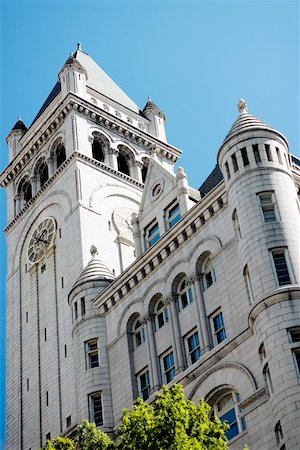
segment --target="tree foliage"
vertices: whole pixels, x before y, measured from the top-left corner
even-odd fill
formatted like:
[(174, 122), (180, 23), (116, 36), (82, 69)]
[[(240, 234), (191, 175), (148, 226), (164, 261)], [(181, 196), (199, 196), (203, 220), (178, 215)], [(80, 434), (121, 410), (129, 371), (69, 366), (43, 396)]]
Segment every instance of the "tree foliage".
[(78, 426), (76, 436), (74, 440), (67, 439), (59, 437), (51, 441), (47, 441), (46, 446), (41, 450), (111, 450), (115, 449), (122, 450), (227, 450), (227, 440), (224, 433), (228, 427), (216, 417), (209, 419), (210, 407), (201, 399), (198, 405), (190, 401), (185, 401), (182, 386), (174, 384), (170, 389), (163, 385), (161, 393), (157, 394), (153, 405), (149, 405), (139, 398), (135, 401), (131, 410), (124, 409), (121, 422), (116, 432), (116, 440), (112, 441), (108, 435), (98, 430), (94, 423), (90, 424), (86, 419)]

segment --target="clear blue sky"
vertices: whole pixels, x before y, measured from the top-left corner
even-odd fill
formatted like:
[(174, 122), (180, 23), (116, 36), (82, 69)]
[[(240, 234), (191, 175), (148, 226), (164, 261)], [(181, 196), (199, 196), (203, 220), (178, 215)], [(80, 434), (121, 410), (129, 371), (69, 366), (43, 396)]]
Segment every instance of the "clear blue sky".
[[(237, 116), (236, 103), (241, 96), (247, 100), (250, 112), (282, 132), (289, 139), (291, 152), (299, 154), (299, 2), (283, 0), (239, 1), (167, 1), (113, 1), (24, 1), (2, 0), (1, 19), (1, 133), (0, 171), (7, 165), (7, 152), (5, 138), (20, 114), (28, 127), (42, 103), (57, 80), (57, 74), (70, 52), (76, 50), (76, 43), (80, 40), (84, 49), (142, 109), (149, 95), (166, 114), (168, 141), (184, 151), (180, 164), (188, 174), (191, 185), (197, 188), (214, 167), (219, 146)], [(1, 233), (0, 246), (0, 403), (0, 449), (4, 448), (4, 410), (5, 272), (5, 239)], [(1, 229), (6, 225), (4, 192), (1, 188)]]

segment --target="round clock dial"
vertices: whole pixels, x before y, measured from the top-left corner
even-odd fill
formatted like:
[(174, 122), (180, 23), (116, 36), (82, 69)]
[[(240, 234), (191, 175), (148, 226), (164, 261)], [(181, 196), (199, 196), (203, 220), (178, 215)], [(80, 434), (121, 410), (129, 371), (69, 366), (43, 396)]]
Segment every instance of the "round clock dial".
[(53, 242), (55, 231), (55, 220), (51, 217), (47, 217), (40, 223), (33, 233), (28, 246), (28, 259), (30, 263), (36, 263), (40, 261), (44, 256), (50, 246)]
[(131, 222), (132, 215), (135, 211), (131, 208), (127, 207), (119, 207), (117, 208), (116, 208), (113, 214), (113, 220), (116, 228), (119, 234), (128, 239), (133, 242), (133, 238)]

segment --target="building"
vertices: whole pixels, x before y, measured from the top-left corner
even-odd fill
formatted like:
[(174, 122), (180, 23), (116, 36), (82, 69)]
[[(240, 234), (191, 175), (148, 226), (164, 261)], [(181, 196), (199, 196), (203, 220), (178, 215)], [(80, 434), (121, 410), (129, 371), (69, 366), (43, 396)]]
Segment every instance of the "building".
[(242, 449), (245, 443), (253, 450), (299, 449), (300, 397), (299, 207), (300, 161), (289, 153), (287, 140), (282, 134), (247, 112), (245, 101), (238, 102), (239, 114), (218, 152), (216, 167), (198, 190), (190, 187), (184, 169), (173, 170), (181, 152), (167, 142), (164, 128), (165, 116), (149, 98), (143, 112), (97, 65), (78, 45), (77, 51), (68, 58), (58, 75), (59, 79), (29, 128), (20, 119), (8, 135), (9, 164), (0, 177), (1, 184), (7, 191), (8, 221), (6, 229), (8, 252), (7, 299), (7, 450), (34, 450), (56, 435), (69, 435), (83, 418), (87, 417), (104, 431), (111, 433), (117, 427), (122, 407), (129, 407), (138, 395), (150, 402), (163, 383), (181, 382), (188, 398), (196, 401), (202, 396), (211, 404), (213, 413), (230, 423), (230, 449)]

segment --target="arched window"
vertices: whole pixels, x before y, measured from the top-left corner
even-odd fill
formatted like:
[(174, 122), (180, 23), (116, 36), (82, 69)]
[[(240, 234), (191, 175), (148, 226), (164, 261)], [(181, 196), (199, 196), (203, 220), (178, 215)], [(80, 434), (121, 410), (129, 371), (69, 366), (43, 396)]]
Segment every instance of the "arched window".
[(117, 157), (118, 171), (119, 171), (129, 176), (130, 176), (130, 174), (128, 156), (123, 154), (124, 153), (119, 152), (118, 159)]
[(95, 139), (94, 140), (92, 146), (92, 154), (93, 158), (101, 162), (104, 162), (104, 154), (103, 147), (102, 143), (99, 140)]
[(183, 278), (180, 283), (179, 283), (177, 292), (178, 296), (179, 308), (182, 309), (186, 308), (189, 304), (193, 302), (193, 298), (192, 291), (191, 287), (188, 284), (186, 278)]
[(56, 150), (57, 164), (57, 169), (66, 159), (66, 153), (64, 145), (62, 144), (63, 143), (59, 144)]
[(161, 299), (156, 303), (154, 311), (155, 315), (155, 329), (156, 331), (164, 326), (168, 321), (169, 320), (168, 315), (168, 311), (167, 307), (163, 302)]
[(45, 184), (49, 177), (48, 168), (46, 162), (42, 162), (39, 167), (38, 173), (40, 180), (40, 187), (41, 187)]
[(28, 178), (24, 178), (20, 184), (19, 189), (19, 194), (21, 199), (23, 199), (23, 205), (25, 205), (32, 197), (32, 187), (30, 182)]
[(134, 339), (134, 343), (135, 349), (144, 343), (146, 339), (144, 325), (140, 322), (139, 318), (137, 318), (134, 323), (133, 326)]
[(203, 284), (203, 288), (206, 289), (210, 287), (215, 281), (215, 276), (213, 267), (213, 263), (210, 254), (204, 261), (202, 266)]
[(142, 172), (142, 179), (143, 183), (145, 183), (146, 175), (147, 177), (148, 167), (148, 161), (146, 162), (147, 161), (143, 161), (143, 164), (141, 172)]
[(241, 415), (242, 411), (241, 407), (239, 406), (240, 400), (239, 394), (232, 390), (224, 390), (220, 395), (215, 401), (213, 405), (212, 410), (213, 415), (217, 416), (222, 422), (226, 422), (230, 428), (226, 431), (225, 435), (229, 441), (246, 429), (245, 418)]
[(235, 231), (238, 238), (239, 239), (241, 239), (242, 235), (241, 236), (241, 231), (239, 223), (236, 208), (233, 212), (232, 217), (232, 219), (234, 226)]

